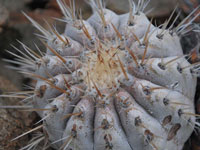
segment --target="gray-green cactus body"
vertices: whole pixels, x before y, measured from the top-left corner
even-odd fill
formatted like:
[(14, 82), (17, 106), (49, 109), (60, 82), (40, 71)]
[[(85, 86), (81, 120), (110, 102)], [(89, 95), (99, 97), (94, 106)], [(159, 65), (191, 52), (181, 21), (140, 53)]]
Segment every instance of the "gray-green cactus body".
[(141, 0), (137, 6), (130, 0), (130, 13), (119, 15), (108, 9), (104, 5), (101, 1), (89, 1), (93, 11), (93, 15), (89, 19), (85, 20), (75, 14), (74, 7), (65, 6), (61, 0), (57, 0), (65, 17), (67, 23), (65, 31), (61, 36), (55, 29), (47, 31), (38, 25), (35, 21), (28, 17), (33, 23), (45, 36), (49, 36), (47, 51), (45, 55), (39, 61), (34, 73), (37, 80), (37, 84), (35, 88), (35, 94), (33, 102), (34, 108), (41, 109), (45, 108), (47, 110), (38, 112), (43, 119), (43, 126), (53, 147), (57, 149), (72, 150), (170, 150), (181, 150), (184, 144), (191, 134), (194, 129), (195, 124), (194, 99), (196, 84), (196, 77), (192, 72), (194, 66), (189, 63), (183, 54), (178, 35), (175, 31), (167, 29), (161, 29), (152, 25), (143, 12), (145, 5), (144, 1)]

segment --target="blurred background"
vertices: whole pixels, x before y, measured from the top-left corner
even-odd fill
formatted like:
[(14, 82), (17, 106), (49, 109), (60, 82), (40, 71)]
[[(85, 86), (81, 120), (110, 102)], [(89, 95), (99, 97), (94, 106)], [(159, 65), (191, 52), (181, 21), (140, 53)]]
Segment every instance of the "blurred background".
[[(25, 84), (33, 84), (31, 80), (23, 76), (15, 71), (8, 68), (8, 64), (2, 60), (7, 59), (13, 59), (15, 58), (6, 51), (8, 50), (17, 54), (15, 49), (10, 45), (12, 45), (21, 50), (23, 50), (17, 39), (22, 42), (33, 50), (35, 49), (35, 42), (41, 50), (45, 51), (45, 49), (34, 33), (39, 33), (24, 16), (22, 10), (44, 27), (48, 27), (44, 20), (52, 24), (56, 25), (57, 29), (61, 34), (64, 31), (65, 23), (58, 21), (54, 18), (61, 18), (63, 17), (55, 0), (0, 0), (0, 94), (10, 91), (18, 91), (23, 90)], [(0, 109), (0, 150), (15, 150), (27, 144), (32, 135), (25, 136), (19, 140), (12, 142), (8, 142), (13, 138), (27, 130), (31, 129), (38, 118), (36, 114), (31, 112), (29, 113), (20, 111), (16, 109)], [(149, 18), (153, 18), (157, 25), (162, 24), (168, 18), (178, 3), (178, 11), (182, 12), (177, 22), (177, 23), (182, 20), (200, 4), (200, 0), (151, 0), (147, 8), (148, 16)], [(200, 37), (199, 33), (191, 32), (181, 38), (181, 43), (186, 54), (197, 48)], [(128, 0), (108, 0), (107, 7), (119, 14), (125, 13), (129, 11)], [(193, 133), (185, 146), (184, 150), (200, 150), (200, 135)], [(83, 0), (75, 0), (78, 9), (82, 10), (84, 18), (88, 18), (91, 14), (91, 10), (89, 6), (85, 4)], [(14, 105), (19, 100), (8, 98), (0, 98), (0, 105)], [(196, 113), (200, 113), (199, 86), (198, 84), (195, 104), (196, 102)], [(194, 22), (199, 25), (200, 18), (198, 17)], [(70, 0), (65, 0), (68, 5)], [(199, 48), (195, 51), (199, 52)]]

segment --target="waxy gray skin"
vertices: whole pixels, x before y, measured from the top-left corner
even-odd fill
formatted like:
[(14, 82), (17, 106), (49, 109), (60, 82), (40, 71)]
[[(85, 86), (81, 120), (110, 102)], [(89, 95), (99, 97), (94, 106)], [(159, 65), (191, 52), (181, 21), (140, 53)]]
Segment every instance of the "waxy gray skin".
[[(73, 9), (69, 7), (65, 8), (64, 3), (60, 0), (57, 1), (65, 17), (67, 23), (65, 33), (61, 35), (56, 35), (47, 42), (48, 45), (46, 55), (40, 59), (34, 73), (39, 76), (35, 89), (35, 95), (33, 101), (34, 108), (47, 109), (44, 111), (37, 111), (43, 120), (43, 128), (47, 134), (52, 147), (59, 150), (118, 150), (122, 149), (129, 150), (181, 150), (184, 144), (193, 131), (196, 124), (194, 110), (194, 100), (196, 84), (196, 77), (193, 73), (192, 66), (187, 60), (183, 54), (178, 35), (174, 31), (173, 33), (167, 29), (160, 29), (152, 25), (151, 23), (142, 11), (145, 6), (138, 6), (137, 11), (133, 9), (127, 14), (119, 15), (108, 9), (101, 3), (93, 1), (88, 2), (91, 6), (93, 10), (93, 14), (87, 20), (77, 19)], [(105, 69), (105, 73), (113, 75), (112, 80), (103, 78)], [(97, 73), (99, 68), (99, 78), (95, 78), (91, 74)], [(101, 80), (104, 81), (103, 86), (99, 86)], [(107, 88), (111, 82), (113, 87)], [(38, 26), (33, 20), (31, 20), (36, 27)], [(139, 2), (143, 3), (145, 1), (141, 0)], [(121, 41), (122, 45), (117, 42)]]

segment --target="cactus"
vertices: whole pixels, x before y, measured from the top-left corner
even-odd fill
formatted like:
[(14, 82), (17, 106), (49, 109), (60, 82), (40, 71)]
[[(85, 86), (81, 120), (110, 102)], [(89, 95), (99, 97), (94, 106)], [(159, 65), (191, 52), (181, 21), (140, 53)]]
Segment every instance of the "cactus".
[(45, 54), (38, 49), (41, 55), (39, 55), (22, 43), (21, 43), (27, 53), (21, 53), (25, 57), (17, 56), (18, 60), (13, 62), (21, 65), (20, 71), (36, 80), (37, 84), (34, 88), (34, 94), (24, 100), (31, 99), (32, 109), (40, 115), (42, 124), (28, 132), (14, 139), (17, 139), (24, 135), (37, 130), (43, 128), (44, 135), (38, 135), (34, 142), (23, 149), (30, 149), (34, 147), (43, 140), (48, 140), (50, 146), (56, 149), (71, 150), (119, 150), (123, 149), (128, 150), (181, 150), (184, 144), (198, 124), (194, 108), (194, 99), (199, 71), (199, 63), (190, 64), (188, 60), (192, 54), (184, 55), (182, 49), (180, 42), (180, 36), (188, 31), (188, 28), (192, 22), (199, 14), (194, 17), (190, 22), (187, 22), (191, 15), (199, 9), (199, 7), (195, 9), (192, 13), (177, 26), (173, 26), (178, 16), (169, 28), (168, 25), (174, 14), (175, 10), (169, 19), (160, 27), (155, 26), (149, 21), (144, 12), (145, 7), (148, 5), (149, 1), (139, 0), (137, 4), (129, 0), (130, 10), (125, 14), (119, 15), (112, 11), (106, 8), (104, 1), (85, 0), (91, 6), (93, 13), (87, 20), (83, 20), (80, 12), (76, 13), (74, 1), (72, 1), (68, 7), (62, 0), (57, 0), (59, 6), (65, 18), (62, 21), (66, 22), (65, 32), (61, 34), (57, 32), (56, 28), (48, 24), (49, 30), (47, 30), (41, 26), (35, 21), (24, 13), (24, 14), (42, 34), (40, 37), (47, 49)]

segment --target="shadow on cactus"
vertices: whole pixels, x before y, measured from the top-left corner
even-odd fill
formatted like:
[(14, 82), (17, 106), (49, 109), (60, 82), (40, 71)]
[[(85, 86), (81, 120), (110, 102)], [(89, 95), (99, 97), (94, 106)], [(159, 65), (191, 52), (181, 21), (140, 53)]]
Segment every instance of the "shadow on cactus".
[(191, 63), (187, 60), (197, 55), (196, 53), (184, 54), (180, 43), (180, 36), (192, 30), (192, 21), (200, 15), (192, 16), (199, 10), (199, 6), (186, 18), (177, 26), (173, 26), (180, 14), (180, 13), (172, 20), (175, 14), (176, 8), (166, 22), (159, 27), (155, 26), (147, 18), (144, 11), (149, 1), (140, 0), (136, 3), (131, 0), (129, 0), (130, 11), (125, 14), (119, 15), (112, 11), (106, 8), (105, 3), (99, 0), (95, 1), (89, 0), (85, 0), (91, 7), (93, 11), (93, 15), (86, 20), (82, 19), (81, 11), (76, 12), (74, 1), (71, 1), (70, 6), (66, 5), (63, 0), (56, 0), (65, 18), (58, 20), (66, 22), (65, 32), (61, 34), (57, 32), (56, 28), (48, 24), (48, 30), (44, 28), (24, 13), (24, 14), (41, 33), (39, 37), (47, 49), (45, 54), (37, 48), (39, 55), (22, 43), (21, 43), (26, 52), (19, 56), (10, 52), (10, 53), (18, 58), (14, 61), (6, 60), (12, 63), (21, 65), (18, 71), (27, 75), (37, 81), (36, 85), (33, 89), (12, 95), (15, 97), (25, 96), (23, 108), (37, 112), (41, 118), (37, 127), (15, 138), (14, 140), (34, 131), (43, 129), (43, 134), (39, 134), (26, 146), (22, 150), (36, 148), (40, 142), (46, 141), (44, 147), (52, 147), (59, 150), (132, 150), (181, 150), (184, 144), (191, 134), (199, 124), (196, 120), (199, 115), (195, 114), (194, 103), (194, 98), (196, 90), (197, 78), (199, 76), (200, 62)]

